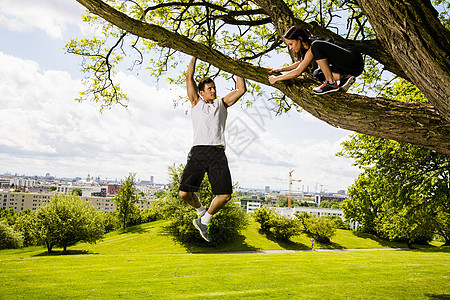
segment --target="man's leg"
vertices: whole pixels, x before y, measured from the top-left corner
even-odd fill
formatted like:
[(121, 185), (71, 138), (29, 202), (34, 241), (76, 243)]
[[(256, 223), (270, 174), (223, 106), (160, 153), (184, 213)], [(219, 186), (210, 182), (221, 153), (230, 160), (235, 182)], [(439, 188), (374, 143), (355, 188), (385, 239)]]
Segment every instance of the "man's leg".
[(193, 220), (194, 226), (199, 230), (201, 235), (205, 240), (209, 242), (211, 241), (211, 237), (209, 233), (209, 224), (213, 215), (219, 211), (231, 198), (231, 194), (223, 194), (221, 195), (217, 195), (212, 202), (209, 209), (208, 210), (203, 216), (197, 219)]
[(231, 198), (231, 195), (229, 194), (226, 194), (222, 195), (218, 195), (214, 198), (208, 211), (211, 215), (213, 215), (219, 211)]
[(193, 192), (189, 192), (181, 191), (180, 189), (179, 194), (180, 198), (181, 198), (187, 203), (196, 209), (200, 216), (202, 216), (206, 213), (206, 209), (201, 203), (199, 200), (197, 195)]
[(213, 200), (207, 212), (202, 216), (201, 221), (203, 225), (208, 225), (213, 215), (217, 213), (231, 198), (231, 194), (225, 194), (221, 195), (217, 195)]

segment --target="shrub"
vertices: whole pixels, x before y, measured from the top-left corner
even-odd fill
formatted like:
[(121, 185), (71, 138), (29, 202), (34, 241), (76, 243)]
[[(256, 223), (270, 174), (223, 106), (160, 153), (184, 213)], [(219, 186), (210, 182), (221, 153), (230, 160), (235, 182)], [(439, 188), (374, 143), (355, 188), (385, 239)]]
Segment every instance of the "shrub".
[[(121, 221), (122, 227), (124, 230), (126, 227), (138, 225), (144, 222), (142, 221), (141, 216), (141, 211), (138, 206), (139, 205), (130, 205), (127, 209), (127, 217), (125, 221), (124, 219), (124, 215), (119, 212), (118, 211), (118, 216)], [(124, 227), (122, 222), (126, 221), (126, 226)]]
[(292, 236), (296, 235), (300, 232), (299, 227), (298, 221), (287, 217), (281, 216), (277, 214), (268, 208), (263, 207), (256, 210), (253, 214), (253, 216), (256, 222), (260, 223), (262, 231), (269, 234), (272, 234), (275, 239), (282, 240), (289, 240)]
[(297, 235), (300, 231), (296, 220), (283, 216), (281, 216), (277, 215), (273, 220), (272, 218), (271, 226), (272, 224), (270, 231), (276, 239), (286, 241), (290, 239), (290, 237)]
[(264, 232), (269, 232), (271, 227), (271, 221), (274, 217), (274, 212), (264, 207), (260, 207), (262, 208), (259, 208), (253, 212), (253, 218), (254, 218), (256, 222), (260, 223), (261, 229)]
[(21, 233), (24, 239), (23, 241), (23, 245), (26, 246), (38, 245), (39, 243), (35, 233), (36, 229), (36, 213), (29, 211), (22, 213), (20, 213), (13, 227), (14, 230)]
[(336, 216), (332, 217), (328, 217), (333, 221), (335, 228), (339, 229), (348, 230), (350, 229), (349, 223), (344, 221), (339, 217)]
[(0, 220), (0, 250), (3, 249), (12, 249), (19, 248), (23, 246), (23, 236), (19, 233), (15, 232), (8, 224), (6, 220)]
[(155, 206), (144, 210), (140, 213), (141, 218), (141, 222), (144, 223), (152, 222), (158, 220), (163, 219), (164, 215), (163, 217), (162, 210)]
[[(171, 187), (162, 202), (162, 211), (165, 217), (172, 221), (166, 228), (174, 237), (179, 242), (196, 245), (205, 245), (206, 242), (203, 240), (191, 221), (198, 217), (196, 211), (179, 197), (179, 188), (180, 180), (183, 169), (183, 165), (175, 166), (169, 167), (170, 185)], [(248, 220), (246, 215), (237, 203), (234, 197), (211, 219), (210, 233), (213, 239), (210, 245), (214, 246), (228, 242), (237, 237), (240, 233), (248, 224)], [(203, 205), (208, 208), (214, 197), (206, 175), (197, 194)]]
[(308, 219), (307, 218), (305, 231), (313, 237), (317, 241), (321, 243), (330, 243), (332, 237), (335, 235), (336, 231), (335, 225), (331, 219), (326, 217), (322, 217), (316, 218), (313, 217)]
[(119, 220), (117, 211), (113, 211), (115, 212), (107, 212), (103, 214), (103, 224), (105, 232), (110, 232), (120, 228), (121, 225)]
[(18, 216), (18, 215), (14, 210), (13, 208), (6, 209), (0, 208), (0, 219), (6, 220), (8, 224), (8, 225), (12, 226), (15, 222)]

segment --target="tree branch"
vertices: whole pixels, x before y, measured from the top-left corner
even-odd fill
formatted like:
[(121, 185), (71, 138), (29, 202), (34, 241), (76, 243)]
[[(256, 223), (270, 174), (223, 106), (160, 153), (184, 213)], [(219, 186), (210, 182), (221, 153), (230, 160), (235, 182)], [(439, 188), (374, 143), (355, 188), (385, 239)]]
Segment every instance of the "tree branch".
[[(274, 86), (311, 114), (333, 126), (351, 130), (362, 133), (409, 143), (435, 150), (450, 155), (450, 124), (431, 106), (418, 103), (409, 103), (342, 93), (336, 93), (318, 96), (312, 92), (312, 88), (318, 84), (316, 80), (307, 75), (300, 79), (278, 82)], [(120, 28), (132, 34), (155, 41), (161, 46), (170, 48), (198, 58), (213, 65), (221, 70), (264, 84), (268, 85), (268, 70), (241, 61), (235, 61), (220, 52), (188, 38), (155, 25), (136, 20), (114, 9), (100, 0), (77, 0), (91, 12)], [(273, 19), (276, 24), (283, 21), (277, 18)]]

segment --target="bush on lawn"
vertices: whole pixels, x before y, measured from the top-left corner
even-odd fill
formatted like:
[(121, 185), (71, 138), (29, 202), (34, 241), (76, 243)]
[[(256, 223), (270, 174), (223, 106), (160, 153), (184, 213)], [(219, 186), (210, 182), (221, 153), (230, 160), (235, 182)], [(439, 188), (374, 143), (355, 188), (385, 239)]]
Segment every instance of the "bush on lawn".
[(3, 249), (10, 249), (21, 248), (23, 245), (23, 240), (24, 240), (23, 236), (19, 233), (13, 230), (14, 229), (10, 226), (9, 226), (6, 220), (0, 220), (0, 250)]
[[(164, 216), (171, 221), (167, 228), (168, 232), (173, 235), (175, 239), (183, 243), (198, 245), (205, 245), (206, 242), (203, 240), (198, 231), (193, 224), (193, 220), (198, 218), (196, 210), (179, 197), (179, 186), (181, 177), (183, 170), (183, 165), (175, 166), (169, 167), (170, 185), (170, 189), (162, 202), (162, 209)], [(236, 198), (233, 197), (211, 220), (210, 233), (213, 239), (210, 245), (218, 245), (228, 242), (237, 237), (240, 233), (248, 224), (247, 216), (236, 202)], [(215, 196), (212, 193), (210, 184), (206, 175), (197, 194), (201, 202), (205, 207), (209, 207)]]

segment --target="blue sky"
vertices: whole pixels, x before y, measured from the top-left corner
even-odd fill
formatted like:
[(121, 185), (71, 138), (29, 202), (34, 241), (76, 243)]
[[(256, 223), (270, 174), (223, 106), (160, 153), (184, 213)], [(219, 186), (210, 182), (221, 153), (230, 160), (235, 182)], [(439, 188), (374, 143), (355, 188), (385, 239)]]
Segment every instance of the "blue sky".
[[(130, 98), (128, 111), (119, 105), (100, 114), (98, 104), (87, 102), (79, 103), (74, 101), (81, 89), (80, 58), (64, 52), (63, 46), (72, 38), (83, 36), (95, 30), (80, 21), (85, 9), (74, 0), (20, 0), (2, 0), (0, 14), (0, 121), (0, 173), (9, 172), (30, 175), (44, 175), (48, 173), (60, 177), (85, 177), (89, 174), (104, 179), (122, 179), (131, 172), (137, 174), (137, 179), (148, 180), (152, 175), (158, 183), (167, 182), (167, 169), (169, 165), (185, 163), (187, 154), (192, 144), (192, 130), (188, 104), (179, 103), (174, 109), (174, 101), (185, 95), (185, 86), (172, 86), (162, 83), (156, 88), (154, 82), (141, 70), (139, 76), (119, 71), (116, 78)], [(287, 181), (289, 170), (294, 169), (294, 178), (303, 182), (294, 184), (294, 190), (313, 191), (322, 184), (327, 191), (346, 190), (360, 172), (348, 159), (335, 157), (335, 153), (341, 149), (340, 144), (351, 132), (335, 128), (303, 112), (292, 111), (282, 116), (276, 116), (268, 109), (273, 106), (264, 99), (257, 99), (253, 108), (247, 109), (238, 104), (230, 108), (227, 124), (227, 154), (233, 179), (245, 188), (263, 188), (267, 185), (274, 189), (288, 189)], [(219, 87), (218, 93), (221, 97), (233, 86), (229, 83)]]

